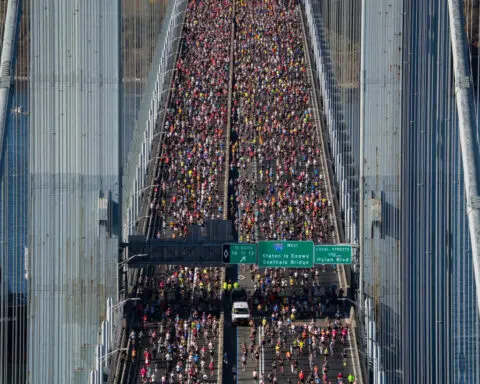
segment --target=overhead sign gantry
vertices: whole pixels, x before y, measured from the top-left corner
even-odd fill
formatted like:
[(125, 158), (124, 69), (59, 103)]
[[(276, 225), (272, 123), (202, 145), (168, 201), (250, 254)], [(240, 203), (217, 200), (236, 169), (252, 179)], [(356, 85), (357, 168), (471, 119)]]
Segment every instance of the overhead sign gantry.
[(257, 264), (261, 267), (298, 268), (308, 268), (321, 264), (348, 264), (352, 262), (352, 245), (344, 244), (314, 245), (313, 241), (261, 241), (257, 243), (235, 243), (232, 231), (232, 222), (225, 220), (208, 221), (204, 227), (194, 226), (190, 227), (188, 238), (181, 240), (174, 240), (148, 239), (144, 236), (129, 236), (127, 259), (123, 262), (132, 267), (141, 267), (158, 264), (208, 265), (243, 264)]

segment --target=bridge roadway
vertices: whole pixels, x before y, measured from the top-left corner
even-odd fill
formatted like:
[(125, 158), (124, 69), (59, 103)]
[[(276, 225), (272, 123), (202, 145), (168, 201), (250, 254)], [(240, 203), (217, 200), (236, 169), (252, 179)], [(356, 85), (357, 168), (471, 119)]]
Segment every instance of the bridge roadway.
[[(226, 99), (220, 92), (219, 84), (227, 83), (222, 73), (230, 73), (230, 85), (233, 77), (231, 65), (222, 66), (211, 76), (218, 76), (218, 85), (207, 99), (209, 82), (203, 82), (197, 68), (197, 80), (182, 76), (181, 72), (192, 74), (191, 69), (178, 67), (170, 102), (170, 124), (164, 128), (173, 133), (153, 158), (159, 159), (151, 183), (154, 187), (147, 210), (149, 215), (148, 234), (159, 238), (182, 237), (186, 223), (202, 222), (206, 218), (229, 218), (235, 220), (239, 241), (255, 241), (267, 239), (310, 239), (316, 242), (336, 243), (343, 237), (337, 221), (319, 122), (317, 99), (309, 78), (309, 58), (304, 53), (305, 35), (299, 10), (294, 1), (252, 0), (248, 2), (234, 0), (232, 10), (235, 20), (230, 39), (224, 28), (219, 35), (218, 44), (235, 44), (234, 78), (233, 89), (229, 89), (228, 108), (232, 112), (231, 135), (226, 135), (219, 122), (230, 124), (230, 116), (226, 117), (222, 106)], [(218, 382), (232, 383), (232, 361), (241, 368), (239, 346), (244, 342), (249, 345), (249, 327), (231, 327), (230, 301), (224, 298), (220, 312), (224, 313), (224, 326), (220, 323), (220, 349), (215, 353)], [(338, 371), (346, 377), (350, 373), (361, 374), (354, 369), (354, 352), (348, 340), (345, 346), (335, 345), (333, 356), (328, 358), (328, 379), (334, 382)], [(267, 376), (271, 370), (276, 351), (267, 345), (262, 349), (258, 365), (248, 358), (246, 370), (238, 369), (238, 382), (252, 382), (252, 369)], [(343, 268), (320, 270), (318, 285), (323, 290), (333, 287), (347, 289)], [(190, 58), (181, 58), (184, 67), (194, 56), (199, 63), (212, 62), (218, 67), (220, 62), (201, 47), (184, 36), (183, 49)], [(189, 32), (199, 27), (203, 31), (226, 27), (223, 22), (215, 24), (215, 18), (195, 16), (191, 13), (186, 18)], [(244, 267), (226, 267), (226, 280), (236, 280), (253, 295), (253, 283)], [(138, 351), (138, 356), (124, 382), (142, 382), (139, 372), (144, 364), (142, 351)], [(314, 323), (318, 326), (324, 325), (337, 311), (337, 306), (331, 303)], [(283, 372), (277, 369), (277, 383), (297, 382), (286, 362)], [(307, 377), (311, 370), (307, 353), (298, 356), (299, 368)], [(215, 117), (196, 134), (192, 132), (201, 125), (197, 111)], [(221, 4), (206, 0), (201, 5), (219, 15)], [(258, 311), (251, 306), (260, 334), (264, 332)], [(160, 371), (165, 368), (164, 355), (154, 359)], [(222, 349), (231, 357), (227, 366), (221, 364)], [(347, 352), (347, 366), (339, 356), (344, 347)], [(278, 67), (278, 61), (287, 56), (289, 61)], [(231, 149), (231, 157), (223, 158), (226, 148)], [(343, 323), (349, 308), (342, 308)], [(226, 178), (222, 163), (231, 173)], [(318, 356), (315, 362), (321, 370), (321, 360)], [(288, 335), (286, 345), (293, 339)], [(259, 34), (252, 34), (252, 26)], [(297, 324), (303, 323), (302, 319), (296, 319)], [(225, 188), (225, 182), (229, 182), (230, 188)], [(223, 211), (219, 208), (223, 200)]]
[[(146, 213), (143, 234), (150, 238), (172, 239), (186, 237), (188, 224), (201, 224), (210, 219), (227, 219), (228, 202), (224, 168), (228, 170), (228, 159), (225, 155), (229, 140), (226, 127), (228, 117), (231, 77), (231, 46), (233, 39), (232, 11), (229, 0), (222, 2), (208, 0), (201, 2), (190, 1), (186, 11), (181, 47), (175, 67), (175, 74), (169, 97), (165, 121), (159, 121), (156, 130), (165, 130), (164, 142), (153, 150), (152, 158), (154, 162), (153, 171), (149, 176), (151, 188), (145, 209)], [(144, 351), (153, 352), (155, 346), (142, 343), (135, 360), (129, 359), (127, 373), (124, 377), (124, 382), (131, 383), (149, 381), (141, 377), (145, 368)], [(218, 339), (213, 343), (219, 346), (213, 353), (214, 371), (208, 378), (214, 382), (221, 381), (222, 366), (217, 363), (223, 344), (223, 330), (221, 308), (204, 308), (206, 312), (215, 314), (219, 319)], [(195, 295), (201, 287), (197, 286), (185, 295), (193, 295), (190, 303), (184, 300), (171, 316), (174, 320), (177, 314), (192, 323), (192, 308), (198, 306)], [(161, 345), (149, 368), (158, 367), (155, 380), (159, 382), (166, 369), (164, 362), (166, 355)], [(183, 353), (176, 353), (176, 357), (184, 357), (183, 378), (191, 364)], [(189, 350), (193, 345), (192, 331), (188, 331), (185, 348)], [(215, 284), (222, 285), (224, 271), (220, 271), (219, 279), (215, 278)], [(178, 374), (171, 382), (183, 381)], [(164, 324), (154, 324), (158, 332)], [(186, 341), (178, 339), (176, 345), (182, 345)], [(201, 349), (201, 340), (197, 344)], [(201, 290), (207, 290), (205, 285)]]
[[(289, 232), (282, 234), (283, 238), (295, 239), (302, 236), (317, 241), (336, 243), (341, 237), (337, 225), (322, 139), (316, 126), (319, 122), (318, 115), (313, 118), (314, 126), (288, 120), (298, 112), (308, 114), (316, 97), (308, 76), (297, 71), (295, 67), (309, 64), (309, 57), (303, 54), (306, 42), (299, 6), (294, 9), (284, 1), (282, 6), (272, 1), (242, 2), (237, 9), (235, 65), (235, 85), (234, 100), (236, 111), (233, 127), (238, 136), (234, 136), (237, 147), (233, 157), (234, 173), (240, 193), (236, 209), (240, 241), (272, 239), (272, 235), (280, 236), (283, 224), (288, 223)], [(253, 369), (267, 380), (276, 356), (275, 348), (268, 346), (261, 348), (258, 362), (249, 354), (244, 372), (242, 368), (240, 347), (244, 344), (250, 346), (250, 326), (231, 327), (230, 311), (226, 311), (225, 324), (225, 350), (235, 360), (238, 373), (238, 382), (252, 382)], [(357, 376), (354, 352), (347, 337), (345, 345), (337, 341), (328, 360), (327, 379), (335, 382), (340, 371), (345, 379), (350, 374)], [(293, 209), (294, 215), (286, 214), (287, 208), (292, 211), (292, 200), (306, 196), (313, 197), (309, 190), (320, 190), (320, 196), (327, 197), (329, 203), (326, 208), (323, 203), (315, 218), (307, 218), (304, 225), (310, 225), (310, 233), (303, 228), (299, 230), (300, 217), (306, 212)], [(325, 300), (324, 292), (330, 288), (337, 294), (340, 287), (347, 289), (343, 269), (321, 268), (316, 285), (322, 293), (321, 301)], [(251, 122), (256, 119), (261, 125), (264, 116), (257, 114), (259, 110), (267, 111), (265, 124), (269, 125), (269, 116), (283, 116), (282, 124), (300, 133), (291, 143), (288, 135), (265, 134)], [(303, 371), (306, 379), (311, 371), (307, 347), (305, 352), (296, 357), (299, 367), (293, 374), (287, 361), (282, 373), (278, 365), (275, 375), (279, 383), (297, 382), (297, 372)], [(315, 321), (315, 326), (326, 326), (340, 308), (341, 322), (345, 325), (350, 308), (337, 304), (332, 300), (325, 310)], [(253, 295), (254, 283), (245, 266), (239, 268), (239, 284)], [(278, 200), (288, 194), (296, 196), (278, 210), (276, 200), (260, 209), (261, 201), (271, 198), (272, 193)], [(276, 50), (289, 58), (290, 64), (279, 71), (271, 63), (272, 57), (277, 64)], [(306, 139), (322, 150), (312, 162), (308, 151), (299, 142)], [(250, 303), (258, 330), (256, 338), (257, 345), (264, 330), (255, 304)], [(288, 172), (288, 165), (300, 169), (305, 169), (305, 178), (300, 180)], [(292, 83), (295, 95), (281, 92), (285, 81)], [(324, 358), (317, 355), (313, 362), (321, 371)], [(232, 379), (232, 370), (230, 365), (224, 375), (224, 383)], [(293, 338), (290, 334), (281, 355), (285, 360), (285, 352)], [(347, 354), (346, 366), (341, 355), (345, 350)], [(272, 34), (272, 17), (277, 24)], [(257, 31), (258, 35), (251, 39), (252, 30)], [(283, 104), (279, 102), (278, 93), (283, 96)], [(299, 326), (305, 323), (298, 318), (296, 322)], [(317, 300), (321, 297), (310, 296), (309, 300)], [(297, 40), (279, 37), (277, 33)], [(276, 221), (268, 222), (269, 217), (275, 217)], [(231, 272), (229, 277), (236, 278), (235, 273)], [(313, 319), (308, 317), (302, 320), (309, 322)], [(260, 275), (264, 278), (263, 270), (259, 270)], [(266, 67), (266, 72), (257, 70)], [(284, 275), (288, 280), (288, 270)], [(324, 227), (324, 218), (328, 224)]]
[[(208, 342), (213, 343), (212, 353), (208, 352), (205, 357), (206, 367), (212, 359), (214, 363), (214, 369), (204, 382), (218, 383), (219, 372), (218, 367), (220, 343), (219, 332), (221, 332), (220, 315), (222, 304), (219, 299), (221, 295), (220, 289), (212, 289), (213, 293), (209, 298), (207, 287), (207, 281), (214, 281), (220, 277), (220, 268), (211, 268), (203, 270), (197, 267), (193, 270), (195, 275), (208, 271), (208, 279), (203, 278), (205, 285), (194, 284), (200, 280), (194, 277), (189, 284), (187, 276), (187, 269), (176, 266), (162, 266), (150, 266), (137, 284), (137, 294), (142, 300), (137, 307), (132, 318), (133, 329), (136, 333), (135, 343), (131, 343), (128, 353), (129, 366), (125, 376), (125, 383), (145, 383), (147, 376), (154, 382), (161, 382), (162, 376), (170, 377), (171, 374), (176, 372), (176, 364), (182, 359), (183, 371), (184, 375), (190, 367), (190, 362), (177, 348), (181, 345), (192, 345), (195, 339), (200, 350), (204, 346), (208, 351)], [(212, 322), (207, 320), (208, 336), (195, 337), (190, 325), (195, 318), (201, 321), (203, 312), (213, 316)], [(185, 283), (175, 282), (171, 277), (176, 273), (183, 278)], [(151, 353), (147, 365), (145, 351)], [(167, 342), (167, 333), (169, 333), (172, 343)], [(217, 325), (213, 329), (213, 318), (217, 320)], [(197, 309), (198, 317), (194, 316)], [(144, 320), (143, 314), (148, 315)], [(146, 370), (142, 373), (144, 366)], [(150, 312), (151, 307), (155, 308)], [(163, 281), (164, 285), (160, 286)]]
[[(297, 373), (292, 373), (291, 368), (284, 355), (292, 342), (292, 336), (288, 335), (286, 346), (280, 353), (285, 363), (283, 372), (280, 371), (279, 361), (276, 357), (275, 348), (268, 345), (260, 349), (260, 358), (258, 363), (249, 352), (245, 371), (241, 368), (241, 346), (245, 343), (248, 347), (250, 343), (250, 326), (231, 327), (231, 316), (225, 318), (225, 338), (229, 340), (236, 340), (236, 343), (230, 343), (231, 347), (228, 352), (234, 357), (238, 368), (238, 383), (251, 383), (253, 369), (260, 374), (264, 373), (265, 380), (268, 380), (268, 374), (273, 371), (272, 364), (275, 360), (277, 364), (276, 375), (279, 383), (288, 383), (289, 378), (295, 384), (298, 377)], [(337, 375), (340, 371), (345, 378), (351, 373), (355, 373), (353, 352), (349, 336), (344, 344), (340, 343), (338, 335), (333, 354), (328, 359), (328, 379), (335, 383)], [(338, 309), (344, 324), (350, 309), (341, 303), (337, 306), (333, 302), (326, 307), (326, 311), (315, 322), (315, 326), (326, 326), (329, 320), (333, 321)], [(320, 266), (318, 283), (320, 287), (328, 288), (334, 285), (338, 288), (339, 279), (337, 270), (329, 266), (324, 270)], [(251, 293), (255, 290), (248, 266), (240, 266), (239, 271), (239, 281), (241, 286)], [(309, 361), (308, 347), (303, 353), (295, 357), (299, 363), (297, 372), (303, 371), (307, 378), (311, 371)], [(257, 310), (253, 309), (254, 318), (259, 329), (257, 334), (264, 334), (261, 324), (262, 315)], [(313, 319), (309, 316), (302, 318), (298, 318), (294, 323), (297, 327), (309, 322)], [(318, 354), (313, 362), (321, 371), (324, 358)], [(347, 353), (346, 365), (344, 367), (342, 353), (345, 349)], [(255, 341), (259, 344), (259, 335)], [(302, 289), (297, 284), (296, 289)], [(231, 374), (231, 368), (226, 370)]]

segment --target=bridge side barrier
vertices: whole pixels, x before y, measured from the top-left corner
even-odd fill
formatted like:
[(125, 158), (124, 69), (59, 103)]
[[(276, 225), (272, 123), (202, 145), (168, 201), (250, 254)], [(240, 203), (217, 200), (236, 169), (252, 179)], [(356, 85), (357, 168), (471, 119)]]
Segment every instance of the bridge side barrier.
[[(359, 351), (357, 339), (357, 316), (361, 315), (355, 311), (355, 307), (353, 305), (351, 308), (350, 317), (347, 322), (349, 326), (350, 340), (351, 346), (353, 353), (352, 357), (354, 370), (354, 374), (356, 378), (356, 384), (363, 384), (363, 378), (366, 372), (366, 368), (362, 369), (361, 364), (362, 361), (359, 356)], [(359, 334), (362, 335), (362, 331), (360, 330)]]
[(147, 200), (143, 199), (142, 204), (145, 213), (143, 223), (143, 229), (142, 233), (146, 235), (147, 239), (151, 238), (151, 231), (155, 226), (157, 218), (159, 217), (149, 214), (149, 203), (154, 197), (154, 189), (152, 188), (159, 166), (157, 159), (162, 154), (161, 147), (163, 143), (163, 137), (165, 126), (166, 113), (171, 100), (171, 90), (170, 85), (172, 84), (176, 70), (175, 65), (181, 52), (181, 48), (180, 44), (182, 40), (183, 30), (186, 15), (185, 8), (182, 13), (181, 23), (179, 25), (179, 35), (175, 37), (176, 42), (176, 49), (168, 56), (174, 58), (170, 64), (167, 78), (168, 79), (167, 83), (168, 87), (165, 91), (167, 96), (164, 106), (159, 112), (159, 117), (151, 145), (156, 151), (152, 153), (154, 157), (149, 160), (146, 173), (149, 183), (147, 187), (149, 192), (143, 195), (150, 197)]
[[(322, 123), (328, 130), (328, 136), (333, 157), (335, 158), (335, 172), (331, 174), (336, 176), (336, 181), (340, 187), (337, 192), (336, 185), (332, 185), (336, 201), (344, 211), (346, 232), (342, 240), (354, 243), (357, 233), (355, 200), (358, 193), (358, 187), (348, 179), (347, 173), (348, 161), (344, 164), (345, 157), (341, 155), (345, 143), (348, 143), (348, 134), (346, 124), (342, 119), (342, 114), (335, 102), (334, 94), (338, 88), (334, 73), (329, 64), (328, 44), (325, 38), (326, 34), (320, 17), (316, 17), (312, 5), (312, 0), (305, 0), (305, 10), (306, 26), (310, 39), (314, 65), (310, 69), (316, 71), (316, 79), (319, 83), (323, 107), (322, 111), (316, 110), (317, 114), (322, 112)], [(365, 345), (366, 334), (362, 312), (355, 311), (355, 307), (352, 306), (349, 321), (353, 353), (354, 373), (359, 384), (363, 382), (367, 371), (365, 358), (360, 359), (361, 350)], [(341, 279), (341, 285), (345, 284), (346, 276), (344, 266)], [(329, 169), (332, 173), (332, 163), (328, 163)]]
[(145, 219), (147, 215), (139, 216), (145, 213), (144, 209), (149, 193), (143, 193), (150, 188), (149, 181), (149, 170), (152, 170), (151, 163), (152, 147), (156, 148), (154, 142), (162, 142), (163, 126), (156, 132), (156, 128), (165, 115), (172, 77), (183, 29), (184, 16), (188, 0), (176, 0), (169, 3), (161, 33), (157, 41), (155, 54), (152, 64), (138, 117), (135, 124), (132, 142), (123, 174), (122, 195), (123, 235), (125, 239), (131, 234), (135, 232), (135, 224), (139, 221)]
[[(316, 88), (313, 76), (309, 49), (308, 44), (303, 12), (300, 8), (298, 11), (302, 28), (305, 51), (306, 62), (308, 69), (308, 75), (310, 78), (310, 84), (312, 84), (312, 97), (314, 108), (314, 120), (316, 121), (317, 135), (320, 144), (323, 149), (321, 157), (322, 166), (325, 171), (325, 175), (327, 186), (328, 200), (332, 203), (335, 216), (332, 221), (334, 225), (337, 242), (341, 242), (345, 239), (343, 228), (340, 219), (339, 204), (335, 187), (332, 183), (330, 176), (334, 174), (331, 165), (327, 160), (328, 149), (325, 144), (324, 135), (322, 124), (319, 114), (318, 106), (319, 106)], [(347, 293), (348, 285), (344, 265), (339, 265), (337, 268), (339, 276), (340, 286)]]
[[(334, 174), (331, 164), (327, 161), (326, 157), (329, 149), (325, 147), (324, 136), (322, 130), (323, 123), (320, 118), (318, 108), (314, 108), (314, 114), (317, 124), (318, 136), (324, 149), (322, 159), (324, 167), (327, 170), (326, 175), (330, 197), (329, 198), (333, 203), (337, 219), (333, 221), (338, 237), (338, 241), (344, 241), (345, 237), (339, 216), (339, 204), (337, 192), (334, 184), (331, 183), (330, 176)], [(366, 370), (362, 365), (363, 360), (360, 360), (357, 337), (364, 335), (361, 328), (358, 336), (357, 333), (357, 314), (353, 305), (351, 308), (350, 317), (347, 321), (349, 325), (351, 346), (352, 350), (352, 357), (354, 372), (356, 379), (356, 383), (362, 384), (364, 375)], [(300, 12), (303, 34), (305, 41), (306, 52), (305, 56), (309, 70), (308, 73), (311, 78), (313, 102), (315, 106), (319, 106), (318, 98), (316, 89), (314, 76), (312, 70), (312, 64), (310, 56), (310, 51), (308, 47), (307, 37), (305, 25), (305, 20), (302, 10)], [(348, 283), (344, 266), (339, 264), (338, 269), (340, 285), (346, 291), (348, 287)], [(312, 15), (306, 10), (307, 17)], [(361, 318), (358, 324), (362, 325)], [(305, 1), (309, 4), (309, 0)]]
[[(117, 353), (111, 360), (111, 368), (108, 376), (107, 383), (110, 384), (123, 383), (128, 366), (128, 361), (131, 341), (129, 337), (129, 326), (133, 321), (133, 311), (127, 319), (120, 315), (117, 320), (114, 312), (113, 317), (113, 324), (115, 327), (115, 338), (112, 342), (112, 351), (121, 348), (125, 348), (128, 350), (126, 359), (122, 359), (122, 352)], [(138, 276), (143, 274), (144, 272), (143, 268), (139, 269), (134, 269), (135, 274), (130, 275), (131, 279), (127, 281), (126, 291), (125, 294), (119, 297), (119, 301), (122, 301), (129, 297), (133, 296), (134, 290)]]
[(326, 34), (321, 17), (316, 13), (311, 0), (304, 0), (304, 6), (306, 31), (310, 41), (309, 45), (312, 51), (312, 64), (311, 68), (315, 73), (314, 79), (318, 79), (321, 96), (322, 116), (322, 120), (328, 131), (328, 140), (325, 144), (330, 144), (332, 158), (335, 166), (333, 175), (335, 179), (338, 191), (337, 197), (345, 226), (345, 241), (351, 243), (355, 241), (358, 233), (356, 214), (357, 209), (355, 196), (358, 195), (358, 174), (352, 162), (351, 140), (348, 127), (343, 118), (341, 102), (336, 101), (339, 88), (332, 67)]
[[(163, 138), (163, 128), (166, 109), (170, 94), (174, 66), (176, 62), (182, 34), (187, 0), (177, 0), (169, 3), (161, 33), (157, 41), (155, 54), (152, 65), (138, 118), (135, 124), (132, 144), (127, 158), (127, 162), (122, 179), (129, 182), (122, 182), (122, 194), (123, 236), (126, 240), (135, 230), (136, 224), (139, 220), (138, 215), (145, 211), (144, 220), (148, 215), (148, 199), (149, 193), (141, 191), (150, 188), (145, 186), (152, 175), (155, 165), (151, 160), (151, 148), (159, 146)], [(119, 301), (123, 300), (131, 291), (138, 277), (138, 269), (133, 269), (126, 278), (126, 286), (123, 290), (124, 294), (119, 296)], [(108, 378), (116, 382), (120, 378), (116, 371), (113, 378)], [(146, 232), (147, 221), (143, 220), (142, 233)], [(124, 363), (120, 381), (125, 376), (126, 365)], [(123, 328), (121, 340), (125, 340), (123, 334), (128, 332), (128, 328)], [(154, 132), (158, 126), (158, 133)], [(123, 344), (114, 347), (122, 347)]]

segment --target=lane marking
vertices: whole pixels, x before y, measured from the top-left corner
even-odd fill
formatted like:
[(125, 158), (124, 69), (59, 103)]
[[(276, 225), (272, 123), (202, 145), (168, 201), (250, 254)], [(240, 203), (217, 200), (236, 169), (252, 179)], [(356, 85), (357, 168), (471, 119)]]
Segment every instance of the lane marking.
[[(261, 349), (261, 375), (264, 375), (265, 369), (265, 357), (264, 346), (262, 346)], [(262, 339), (264, 336), (264, 328), (265, 327), (261, 326), (261, 330), (260, 331)]]
[(238, 278), (240, 281), (241, 281), (245, 279), (246, 277), (240, 274), (239, 273)]
[(258, 328), (258, 337), (259, 355), (259, 359), (258, 364), (259, 364), (258, 369), (258, 373), (259, 379), (261, 375), (262, 363), (261, 338), (261, 326), (262, 328), (261, 324)]
[[(192, 333), (193, 333), (189, 323), (188, 333), (187, 344), (187, 349), (189, 349), (191, 344), (192, 338)], [(190, 367), (190, 363), (189, 359), (187, 359), (185, 367), (185, 372), (188, 376), (188, 371)]]
[[(240, 342), (238, 332), (238, 327), (236, 327), (236, 332), (237, 348), (237, 352), (236, 350), (237, 355), (235, 360), (237, 361), (235, 368), (236, 368), (236, 384), (238, 384), (239, 374), (239, 368), (241, 365), (241, 361), (239, 361), (239, 346)], [(240, 362), (240, 365), (237, 363)]]
[[(353, 373), (355, 377), (355, 380), (359, 380), (357, 378), (356, 366), (356, 362), (354, 358), (354, 351), (352, 347), (352, 344), (350, 336), (351, 329), (348, 329), (347, 337), (350, 349), (353, 352), (350, 354), (350, 358), (352, 365), (353, 369)], [(348, 374), (347, 372), (347, 376), (348, 378)]]
[[(260, 353), (258, 363), (258, 375), (260, 378), (261, 372), (261, 350)], [(259, 326), (258, 329), (258, 343), (260, 349), (261, 343), (261, 326)]]

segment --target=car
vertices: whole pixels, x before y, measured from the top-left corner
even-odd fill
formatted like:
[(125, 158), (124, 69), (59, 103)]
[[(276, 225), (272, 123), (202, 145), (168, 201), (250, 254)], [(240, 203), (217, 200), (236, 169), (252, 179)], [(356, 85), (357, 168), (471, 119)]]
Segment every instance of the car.
[(233, 303), (232, 308), (232, 323), (233, 325), (242, 324), (248, 324), (248, 323), (250, 319), (250, 311), (248, 303), (245, 301), (238, 301)]
[(230, 294), (232, 304), (236, 302), (244, 302), (248, 301), (248, 295), (245, 289), (241, 288), (236, 288), (231, 291), (231, 296)]

